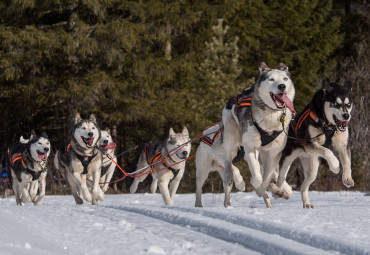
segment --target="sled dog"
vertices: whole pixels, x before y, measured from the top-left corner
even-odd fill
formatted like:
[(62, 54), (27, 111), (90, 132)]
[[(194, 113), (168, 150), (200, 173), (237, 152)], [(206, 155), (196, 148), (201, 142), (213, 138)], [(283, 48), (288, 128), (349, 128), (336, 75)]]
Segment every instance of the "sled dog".
[[(197, 149), (196, 156), (196, 198), (195, 207), (202, 207), (201, 197), (202, 195), (202, 187), (210, 172), (217, 171), (222, 179), (223, 181), (224, 175), (224, 170), (225, 154), (224, 149), (222, 145), (221, 138), (220, 133), (221, 135), (220, 123), (204, 131), (203, 134), (206, 137), (203, 137)], [(232, 165), (233, 177), (234, 184), (237, 189), (241, 191), (245, 191), (245, 183), (242, 177), (238, 168)], [(232, 163), (235, 163), (244, 157), (244, 150), (241, 146), (238, 150), (237, 156), (233, 159)], [(283, 188), (287, 194), (292, 194), (292, 190), (290, 186), (286, 183), (284, 183)], [(274, 193), (278, 189), (274, 183), (271, 183), (268, 189)], [(264, 200), (267, 207), (272, 207), (271, 203), (269, 199), (264, 197)], [(274, 172), (273, 180), (277, 180), (278, 174), (277, 172)]]
[[(101, 176), (102, 154), (96, 147), (100, 139), (101, 133), (95, 117), (92, 113), (89, 119), (82, 119), (78, 113), (75, 118), (75, 123), (71, 139), (67, 144), (57, 151), (54, 160), (54, 165), (68, 182), (75, 200), (76, 204), (83, 204), (82, 198), (94, 205), (98, 205), (98, 201), (104, 199), (103, 193), (99, 185), (99, 180)], [(92, 187), (91, 194), (87, 186), (87, 173), (92, 179)]]
[(109, 128), (108, 130), (101, 130), (100, 147), (106, 152), (103, 155), (102, 165), (101, 169), (100, 186), (101, 187), (103, 192), (106, 192), (115, 170), (116, 166), (108, 157), (106, 154), (109, 154), (111, 158), (116, 161), (115, 155), (114, 154), (114, 150), (116, 146), (116, 145), (113, 141), (110, 132)]
[[(144, 181), (147, 176), (146, 172), (151, 173), (153, 178), (153, 181), (151, 185), (151, 190), (154, 194), (158, 184), (158, 186), (162, 195), (165, 205), (173, 205), (174, 201), (174, 197), (184, 173), (185, 167), (185, 159), (189, 156), (191, 148), (191, 144), (186, 142), (190, 141), (188, 129), (185, 126), (181, 133), (175, 133), (172, 127), (169, 132), (169, 137), (164, 141), (145, 145), (144, 149), (140, 156), (137, 166), (137, 171), (132, 174), (144, 174), (134, 179), (134, 180), (130, 188), (130, 193), (135, 193), (140, 182)], [(188, 143), (180, 149), (181, 145)]]
[[(243, 146), (245, 151), (245, 157), (252, 175), (251, 183), (256, 189), (256, 193), (260, 196), (268, 197), (266, 190), (274, 173), (277, 169), (282, 149), (283, 151), (287, 138), (285, 132), (288, 131), (289, 123), (294, 112), (293, 103), (295, 92), (294, 86), (286, 65), (282, 63), (279, 64), (277, 69), (270, 69), (263, 61), (260, 65), (260, 77), (254, 86), (249, 89), (244, 90), (242, 94), (229, 100), (222, 113), (223, 133), (223, 144), (225, 152), (225, 174), (224, 181), (225, 199), (224, 206), (230, 206), (230, 194), (232, 186), (232, 159), (236, 156), (238, 147)], [(259, 157), (262, 163), (263, 172), (260, 171)], [(280, 193), (283, 191), (276, 191)]]
[[(350, 152), (348, 146), (348, 125), (351, 118), (351, 112), (353, 105), (351, 91), (352, 86), (350, 82), (346, 82), (344, 86), (324, 80), (321, 89), (315, 93), (312, 100), (296, 118), (291, 123), (291, 127), (288, 140), (280, 160), (280, 172), (277, 185), (281, 186), (286, 177), (287, 173), (292, 162), (298, 157), (301, 161), (304, 172), (304, 181), (301, 187), (301, 194), (304, 208), (315, 208), (310, 202), (308, 196), (309, 185), (316, 179), (319, 166), (319, 157), (326, 159), (330, 169), (333, 173), (338, 174), (340, 170), (340, 163), (343, 169), (342, 180), (343, 184), (347, 187), (354, 187), (354, 182), (351, 175), (351, 165)], [(338, 153), (340, 162), (334, 154)]]
[(46, 178), (47, 171), (46, 166), (51, 149), (51, 145), (47, 135), (44, 132), (38, 137), (32, 129), (31, 135), (29, 139), (20, 138), (20, 142), (16, 143), (8, 150), (7, 165), (11, 185), (15, 195), (17, 205), (24, 205), (24, 203), (32, 202), (36, 205), (41, 205), (45, 196)]

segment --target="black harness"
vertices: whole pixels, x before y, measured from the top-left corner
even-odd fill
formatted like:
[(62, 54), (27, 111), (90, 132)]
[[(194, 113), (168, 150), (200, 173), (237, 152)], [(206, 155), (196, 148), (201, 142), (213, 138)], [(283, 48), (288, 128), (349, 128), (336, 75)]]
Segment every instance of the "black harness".
[(98, 152), (91, 156), (86, 156), (78, 154), (71, 146), (71, 144), (69, 143), (66, 148), (66, 153), (68, 158), (70, 156), (69, 151), (73, 151), (76, 156), (80, 161), (82, 164), (84, 169), (82, 173), (83, 174), (87, 174), (88, 172), (87, 170), (88, 166), (95, 157), (97, 156)]
[(151, 167), (151, 171), (153, 172), (156, 167), (160, 165), (161, 164), (157, 163), (160, 159), (162, 164), (173, 173), (174, 176), (173, 177), (170, 181), (171, 182), (175, 179), (178, 174), (180, 170), (181, 169), (175, 169), (169, 166), (163, 156), (161, 152), (161, 150), (163, 146), (163, 144), (162, 144), (157, 152), (156, 152), (151, 158), (149, 154), (151, 148), (151, 144), (146, 144), (144, 148), (145, 153), (147, 162)]
[(112, 164), (112, 162), (109, 162), (111, 163), (105, 166), (102, 166), (101, 169), (101, 176), (104, 176)]

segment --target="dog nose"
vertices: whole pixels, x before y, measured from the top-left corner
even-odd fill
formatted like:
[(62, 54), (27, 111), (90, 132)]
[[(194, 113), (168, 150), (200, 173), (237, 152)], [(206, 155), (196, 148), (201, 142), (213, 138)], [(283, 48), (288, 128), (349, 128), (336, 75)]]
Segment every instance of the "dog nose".
[(44, 149), (45, 152), (48, 152), (49, 150), (48, 146), (47, 148), (46, 146)]
[(188, 154), (188, 152), (186, 151), (184, 151), (182, 152), (183, 156), (187, 156)]
[(104, 144), (108, 144), (108, 140), (104, 140), (103, 142)]
[(350, 116), (348, 113), (346, 113), (342, 115), (345, 120), (348, 120)]
[(90, 132), (89, 131), (88, 136), (92, 137), (94, 135), (92, 134), (94, 133)]
[(279, 84), (278, 87), (279, 90), (284, 91), (286, 89), (286, 85), (284, 84)]

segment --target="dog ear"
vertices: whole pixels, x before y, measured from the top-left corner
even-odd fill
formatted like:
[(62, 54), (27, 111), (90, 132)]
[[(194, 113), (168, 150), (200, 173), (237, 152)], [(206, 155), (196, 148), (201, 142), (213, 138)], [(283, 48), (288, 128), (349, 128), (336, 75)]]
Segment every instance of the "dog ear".
[(264, 74), (262, 73), (267, 72), (271, 70), (271, 68), (269, 68), (265, 62), (261, 62), (259, 67), (260, 73), (260, 74)]
[(326, 91), (331, 92), (333, 88), (332, 87), (331, 85), (330, 87), (330, 83), (329, 79), (324, 79), (322, 80), (321, 89), (323, 89), (325, 93)]
[(348, 80), (346, 82), (345, 80), (344, 87), (350, 91), (352, 91), (352, 82)]
[(77, 124), (82, 120), (80, 115), (78, 112), (75, 116), (75, 124)]
[(37, 136), (34, 130), (32, 130), (31, 133), (30, 140), (31, 140), (36, 137), (37, 137)]
[(172, 138), (172, 136), (176, 135), (175, 134), (175, 133), (172, 127), (171, 127), (169, 131), (169, 137)]
[(189, 133), (187, 127), (185, 126), (182, 131), (182, 134), (185, 136), (189, 136)]
[(278, 67), (276, 68), (279, 70), (288, 72), (289, 70), (288, 66), (283, 63), (279, 63)]
[(43, 131), (41, 135), (42, 137), (47, 138), (48, 138), (48, 137), (45, 131)]
[(89, 119), (91, 121), (95, 123), (96, 123), (96, 118), (94, 114), (90, 114)]
[(111, 134), (111, 132), (109, 128), (106, 129), (106, 130), (109, 135)]

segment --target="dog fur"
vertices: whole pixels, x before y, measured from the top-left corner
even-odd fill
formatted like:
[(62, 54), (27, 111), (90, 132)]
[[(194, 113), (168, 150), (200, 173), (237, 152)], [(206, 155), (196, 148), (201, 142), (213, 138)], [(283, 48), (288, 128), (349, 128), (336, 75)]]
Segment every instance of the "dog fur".
[[(322, 84), (322, 88), (316, 92), (311, 101), (292, 123), (293, 128), (289, 129), (289, 137), (280, 161), (280, 172), (277, 185), (280, 186), (285, 179), (291, 164), (297, 157), (301, 161), (304, 171), (304, 181), (301, 187), (301, 193), (304, 208), (315, 208), (310, 202), (308, 196), (309, 185), (316, 179), (319, 166), (319, 157), (326, 159), (330, 170), (337, 175), (340, 171), (340, 163), (343, 168), (342, 182), (347, 187), (351, 187), (355, 185), (351, 175), (351, 165), (350, 152), (348, 146), (348, 141), (349, 135), (347, 126), (351, 118), (351, 112), (353, 105), (351, 91), (351, 83), (346, 82), (344, 86), (334, 83), (330, 83), (324, 79)], [(338, 160), (334, 153), (338, 153), (340, 162)], [(314, 120), (309, 114), (313, 111)]]
[[(96, 121), (95, 115), (91, 114), (89, 119), (82, 119), (78, 113), (75, 118), (75, 124), (70, 142), (70, 143), (58, 150), (54, 159), (54, 164), (69, 184), (76, 204), (83, 204), (82, 198), (88, 202), (92, 202), (93, 205), (98, 205), (98, 201), (104, 201), (104, 194), (99, 186), (99, 182), (101, 175), (102, 157), (102, 153), (95, 147), (99, 142), (101, 134), (100, 129)], [(91, 194), (87, 186), (87, 173), (92, 179), (92, 185)]]
[[(238, 109), (235, 104), (229, 107), (225, 107), (222, 114), (222, 122), (224, 127), (223, 134), (223, 144), (225, 152), (225, 174), (224, 181), (225, 199), (224, 206), (230, 206), (230, 194), (232, 186), (232, 160), (236, 155), (238, 147), (243, 146), (245, 151), (245, 157), (252, 175), (251, 183), (256, 189), (256, 193), (260, 196), (268, 197), (266, 191), (279, 162), (281, 152), (284, 148), (287, 139), (285, 134), (288, 130), (290, 121), (292, 117), (293, 106), (292, 102), (295, 94), (295, 89), (286, 65), (281, 62), (277, 69), (270, 69), (263, 61), (260, 66), (260, 77), (253, 87), (251, 112), (245, 107)], [(256, 123), (260, 129), (268, 133), (279, 132), (281, 133), (271, 142), (266, 145), (262, 146), (261, 134), (257, 128)], [(281, 121), (284, 112), (285, 118), (284, 133)], [(262, 162), (263, 171), (260, 170), (259, 157)], [(256, 124), (254, 124), (250, 116), (252, 113)], [(286, 110), (287, 106), (290, 110)]]
[[(131, 174), (141, 174), (147, 172), (152, 174), (153, 180), (151, 187), (152, 194), (154, 193), (158, 186), (165, 204), (170, 205), (174, 205), (174, 198), (180, 182), (184, 173), (186, 161), (182, 161), (190, 155), (191, 145), (189, 142), (189, 132), (185, 126), (181, 133), (175, 133), (172, 127), (169, 132), (169, 137), (163, 142), (151, 144), (149, 147), (148, 158), (144, 150), (141, 154), (137, 166), (137, 171)], [(186, 143), (188, 143), (169, 158), (166, 163), (169, 166), (175, 164), (172, 168), (178, 173), (175, 174), (161, 162), (156, 165), (152, 171), (150, 171), (150, 158), (159, 151), (160, 151), (164, 158), (170, 153), (177, 150), (177, 148)], [(144, 181), (148, 174), (144, 174), (139, 177), (136, 177), (130, 188), (130, 193), (135, 193), (140, 182)], [(155, 171), (163, 168), (165, 169), (159, 171)]]
[(51, 149), (50, 141), (44, 131), (40, 136), (37, 136), (33, 130), (29, 139), (20, 138), (20, 142), (13, 145), (11, 149), (9, 150), (7, 160), (7, 170), (9, 174), (9, 180), (15, 195), (17, 205), (23, 205), (26, 203), (32, 202), (36, 205), (41, 205), (45, 196), (46, 179), (47, 171), (46, 166), (48, 157), (49, 157)]
[[(103, 192), (106, 192), (109, 186), (109, 182), (110, 182), (114, 173), (116, 166), (108, 157), (106, 154), (103, 154), (102, 169), (100, 180), (100, 186)], [(105, 150), (105, 153), (109, 154), (116, 162), (116, 156), (115, 158), (114, 151), (115, 143), (114, 143), (109, 129), (107, 130), (101, 130), (100, 146)], [(113, 144), (112, 148), (108, 147)]]

